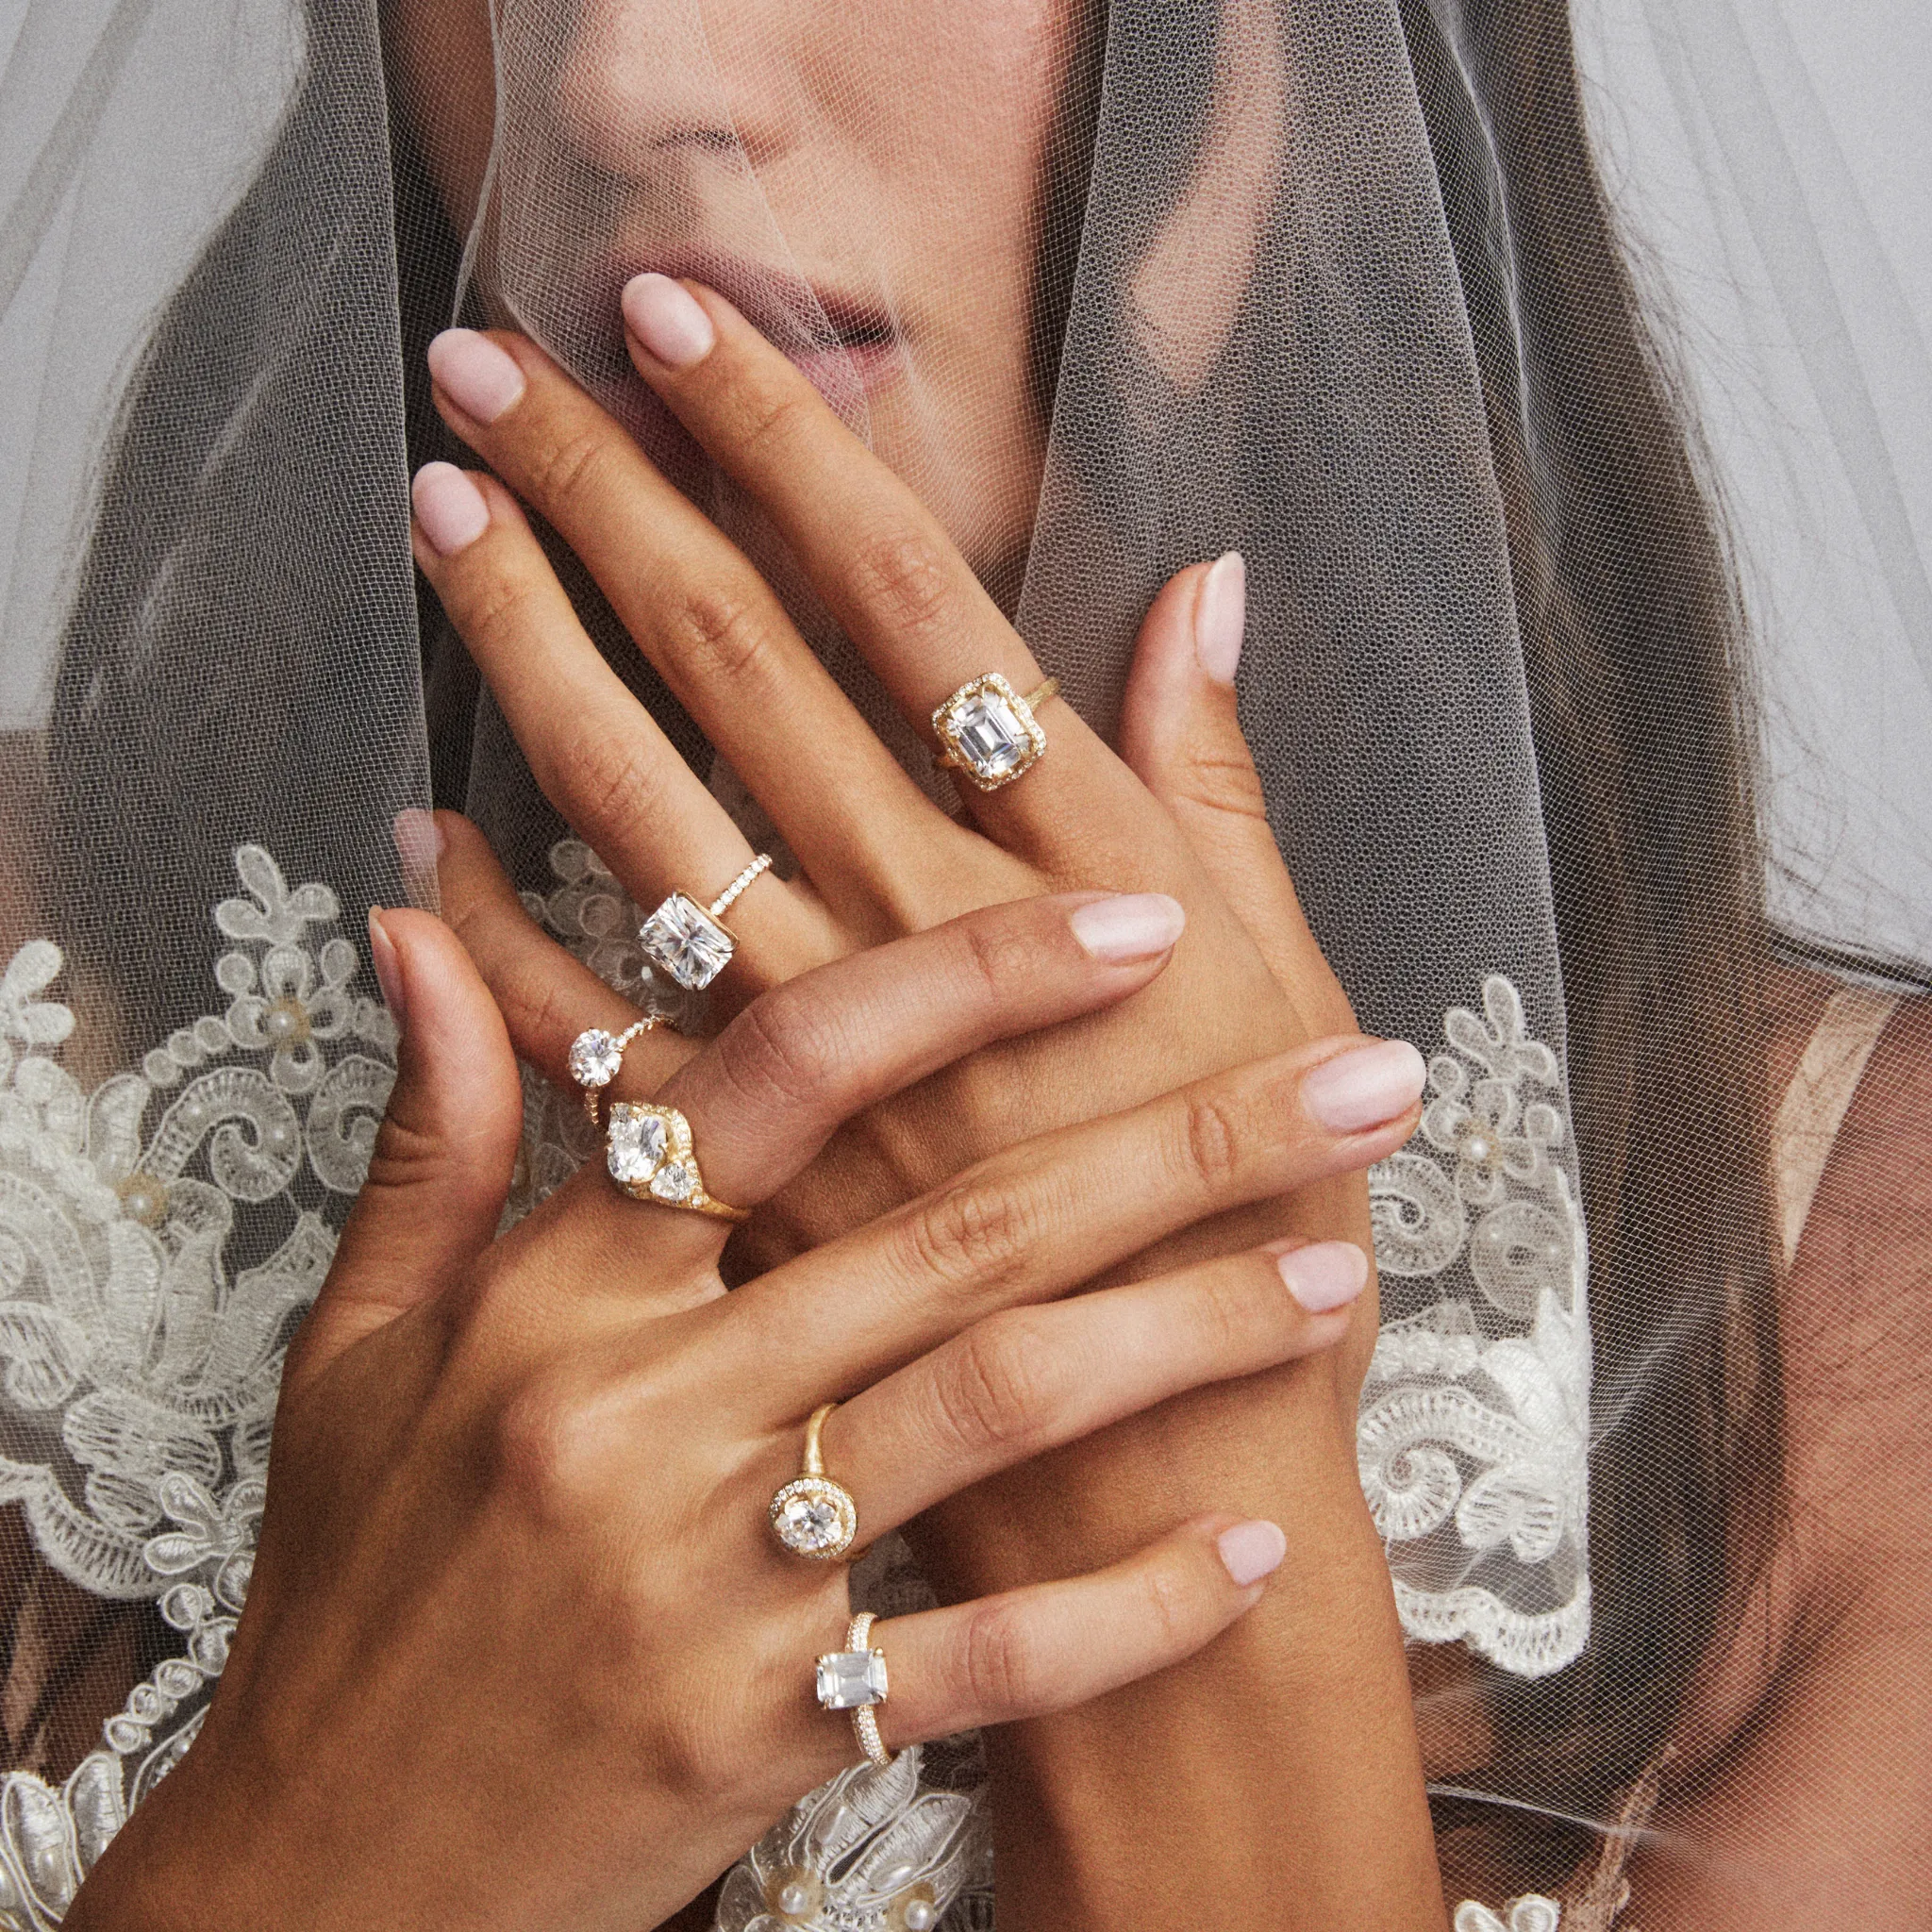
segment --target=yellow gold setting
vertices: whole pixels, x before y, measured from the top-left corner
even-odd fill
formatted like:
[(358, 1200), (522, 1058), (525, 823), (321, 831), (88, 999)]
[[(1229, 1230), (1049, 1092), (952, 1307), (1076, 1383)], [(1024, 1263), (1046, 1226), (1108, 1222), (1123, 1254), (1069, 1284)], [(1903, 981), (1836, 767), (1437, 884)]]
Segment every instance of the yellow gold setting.
[(612, 1105), (607, 1134), (607, 1168), (615, 1183), (635, 1200), (649, 1201), (738, 1224), (749, 1218), (749, 1210), (716, 1200), (706, 1191), (693, 1148), (690, 1124), (677, 1108), (649, 1103), (621, 1102)]
[(991, 672), (962, 686), (935, 709), (931, 720), (941, 747), (939, 765), (962, 772), (976, 788), (990, 791), (1010, 784), (1029, 771), (1046, 750), (1046, 735), (1034, 713), (1059, 691), (1058, 680), (1050, 677), (1029, 694), (1022, 697), (1002, 675)]

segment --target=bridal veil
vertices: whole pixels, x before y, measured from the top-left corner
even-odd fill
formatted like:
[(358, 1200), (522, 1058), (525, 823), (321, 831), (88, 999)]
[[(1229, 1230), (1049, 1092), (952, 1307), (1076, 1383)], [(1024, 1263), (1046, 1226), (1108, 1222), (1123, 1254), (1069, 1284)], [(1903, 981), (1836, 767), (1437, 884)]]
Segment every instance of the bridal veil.
[[(1423, 1131), (1373, 1177), (1384, 1326), (1362, 1401), (1359, 1460), (1409, 1635), (1444, 1843), (1498, 1839), (1521, 1882), (1462, 1914), (1465, 1932), (1612, 1924), (1629, 1847), (1668, 1833), (1672, 1787), (1787, 1539), (1790, 1257), (1861, 1074), (1908, 1095), (1913, 1073), (1876, 1042), (1932, 959), (1932, 196), (1917, 146), (1932, 66), (1900, 0), (1807, 13), (1783, 0), (1070, 0), (1051, 75), (985, 58), (1029, 10), (991, 3), (765, 7), (743, 0), (497, 0), (481, 78), (397, 55), (375, 0), (0, 0), (0, 958), (1, 1927), (51, 1926), (117, 1823), (190, 1744), (245, 1592), (282, 1346), (320, 1281), (383, 1107), (395, 1043), (360, 941), (364, 909), (432, 891), (391, 839), (395, 812), (432, 798), (475, 815), (553, 928), (620, 984), (641, 973), (615, 883), (551, 815), (408, 563), (407, 474), (441, 448), (421, 370), (427, 336), (456, 317), (525, 328), (625, 417), (780, 584), (815, 641), (922, 778), (930, 766), (743, 503), (672, 439), (624, 358), (614, 297), (627, 273), (660, 266), (718, 281), (924, 493), (1089, 718), (1110, 722), (1138, 618), (1175, 568), (1240, 548), (1251, 587), (1241, 698), (1284, 855), (1362, 1024), (1434, 1056)], [(916, 1760), (891, 1785), (856, 1773), (808, 1802), (725, 1888), (722, 1924), (773, 1932), (758, 1856), (836, 1865), (843, 1927), (886, 1927), (891, 1871), (925, 1860), (963, 1926), (990, 1912), (964, 1770), (918, 1785)], [(1025, 140), (1029, 224), (1004, 299), (1025, 344), (1004, 385), (899, 324), (931, 291), (895, 286), (888, 236), (966, 224)], [(1848, 1453), (1931, 1471), (1925, 1363), (1887, 1352), (1874, 1319), (1869, 1437)], [(813, 173), (804, 129), (823, 115), (872, 132), (877, 176)], [(638, 659), (624, 670), (722, 796), (755, 809)], [(582, 1151), (534, 1090), (526, 1198)], [(1848, 1302), (1915, 1291), (1878, 1245), (1849, 1257)], [(863, 380), (867, 344), (895, 337), (909, 369), (890, 407)], [(1893, 1109), (1881, 1168), (1923, 1167), (1925, 1121)], [(631, 90), (636, 151), (613, 157), (596, 90)], [(475, 194), (454, 193), (430, 154), (468, 153)]]

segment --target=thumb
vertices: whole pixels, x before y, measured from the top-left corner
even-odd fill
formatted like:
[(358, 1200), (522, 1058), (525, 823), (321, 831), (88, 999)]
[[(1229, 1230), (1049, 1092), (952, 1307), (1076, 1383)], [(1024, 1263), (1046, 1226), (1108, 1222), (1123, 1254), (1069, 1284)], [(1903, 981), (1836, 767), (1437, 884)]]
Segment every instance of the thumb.
[(1172, 578), (1153, 603), (1140, 633), (1123, 707), (1120, 747), (1126, 762), (1164, 805), (1310, 1029), (1311, 1038), (1355, 1027), (1345, 1000), (1311, 934), (1267, 817), (1263, 789), (1241, 724), (1235, 681), (1245, 625), (1245, 567), (1240, 553), (1230, 552), (1212, 563), (1191, 566)]
[(493, 1239), (508, 1191), (522, 1131), (523, 1103), (517, 1066), (501, 1015), (462, 944), (442, 922), (422, 911), (377, 909), (370, 913), (371, 951), (387, 1001), (401, 1029), (397, 1075), (375, 1145), (368, 1175), (343, 1229), (327, 1279), (303, 1329), (290, 1375), (313, 1376), (361, 1338), (450, 1286)]

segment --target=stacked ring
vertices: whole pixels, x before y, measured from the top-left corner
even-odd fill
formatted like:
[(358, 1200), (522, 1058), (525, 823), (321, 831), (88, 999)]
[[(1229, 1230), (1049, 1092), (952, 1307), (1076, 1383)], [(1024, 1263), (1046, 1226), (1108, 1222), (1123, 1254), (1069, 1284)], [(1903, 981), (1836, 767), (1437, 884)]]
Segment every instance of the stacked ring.
[(616, 1036), (602, 1028), (588, 1028), (574, 1039), (566, 1057), (571, 1076), (582, 1091), (585, 1108), (593, 1126), (602, 1124), (600, 1104), (605, 1090), (612, 1083), (621, 1068), (624, 1053), (632, 1040), (666, 1023), (662, 1014), (653, 1013), (643, 1017)]
[(674, 891), (656, 908), (640, 927), (639, 941), (647, 958), (685, 990), (695, 991), (708, 987), (729, 964), (737, 944), (735, 936), (718, 922), (736, 900), (773, 862), (770, 854), (759, 853), (707, 908), (681, 891)]
[(874, 1708), (889, 1699), (889, 1682), (885, 1655), (869, 1644), (870, 1630), (876, 1618), (871, 1611), (853, 1616), (847, 1630), (845, 1650), (818, 1657), (816, 1668), (816, 1689), (819, 1704), (828, 1710), (850, 1710), (856, 1735), (865, 1757), (876, 1767), (890, 1767), (895, 1757), (883, 1746)]
[(932, 724), (941, 743), (941, 766), (962, 771), (980, 791), (997, 790), (1024, 775), (1044, 753), (1047, 741), (1034, 712), (1059, 691), (1058, 680), (1050, 677), (1024, 698), (999, 673), (991, 673), (960, 687), (932, 712)]
[(818, 1560), (831, 1560), (842, 1557), (852, 1546), (858, 1533), (856, 1502), (848, 1491), (825, 1474), (822, 1448), (823, 1424), (838, 1405), (829, 1402), (816, 1410), (808, 1421), (802, 1474), (774, 1493), (769, 1507), (770, 1524), (779, 1542), (791, 1553)]
[(721, 1202), (707, 1191), (693, 1149), (690, 1123), (677, 1108), (652, 1103), (620, 1102), (611, 1106), (607, 1137), (607, 1166), (612, 1179), (629, 1196), (735, 1223), (748, 1220), (750, 1210)]

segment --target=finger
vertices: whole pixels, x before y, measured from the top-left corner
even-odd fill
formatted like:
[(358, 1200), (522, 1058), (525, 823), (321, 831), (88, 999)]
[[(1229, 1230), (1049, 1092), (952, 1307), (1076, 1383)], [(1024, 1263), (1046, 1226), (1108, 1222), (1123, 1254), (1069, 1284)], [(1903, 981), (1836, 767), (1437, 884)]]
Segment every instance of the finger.
[[(967, 681), (997, 672), (1023, 696), (1041, 684), (1041, 668), (938, 522), (909, 487), (851, 434), (803, 374), (716, 291), (647, 274), (627, 285), (623, 305), (631, 357), (640, 373), (704, 448), (765, 509), (830, 610), (929, 745), (934, 708)], [(977, 814), (1019, 834), (1055, 830), (1069, 796), (1116, 776), (1114, 758), (1068, 705), (1055, 703), (1041, 719), (1053, 755), (1025, 783), (985, 792), (964, 778), (961, 788)]]
[[(597, 581), (630, 635), (768, 812), (808, 874), (832, 897), (849, 874), (869, 890), (887, 890), (905, 868), (905, 841), (946, 826), (944, 817), (915, 787), (796, 631), (772, 589), (727, 538), (656, 469), (626, 433), (535, 346), (521, 338), (450, 331), (431, 348), (437, 403), (452, 427), (559, 532)], [(494, 387), (476, 377), (494, 369)]]
[(508, 1039), (486, 987), (453, 933), (433, 915), (410, 910), (373, 910), (370, 925), (373, 958), (387, 1000), (401, 1027), (397, 1074), (374, 1147), (368, 1175), (344, 1225), (326, 1281), (291, 1356), (289, 1381), (315, 1375), (354, 1341), (451, 1285), (492, 1239), (508, 1196), (522, 1127), (522, 1094)]
[(1172, 814), (1223, 896), (1245, 926), (1310, 1034), (1328, 1034), (1354, 1024), (1344, 998), (1310, 932), (1266, 813), (1264, 792), (1240, 722), (1235, 678), (1245, 622), (1245, 568), (1238, 552), (1181, 572), (1160, 591), (1142, 625), (1123, 708), (1120, 742), (1124, 759)]
[(827, 1420), (821, 1439), (826, 1467), (855, 1498), (863, 1535), (869, 1541), (972, 1484), (1198, 1386), (1244, 1376), (1333, 1345), (1348, 1332), (1347, 1309), (1368, 1285), (1368, 1257), (1351, 1242), (1284, 1243), (1224, 1257), (1167, 1276), (995, 1314), (847, 1402)]
[(918, 934), (847, 957), (764, 993), (667, 1082), (658, 1098), (686, 1114), (698, 1142), (708, 1190), (746, 1207), (769, 1198), (807, 1166), (843, 1121), (992, 1041), (1040, 1030), (1126, 998), (1160, 972), (1183, 928), (1181, 908), (1160, 894), (1048, 896), (985, 908)]
[[(993, 1310), (1049, 1299), (1124, 1262), (1183, 1226), (1369, 1165), (1400, 1147), (1416, 1126), (1426, 1064), (1407, 1042), (1329, 1039), (1216, 1074), (1136, 1108), (1008, 1148), (924, 1196), (749, 1283), (733, 1300), (733, 1321), (762, 1324), (783, 1370), (771, 1386), (783, 1413), (800, 1412), (831, 1396), (848, 1396)], [(828, 1324), (822, 1314), (836, 1300), (841, 1319)]]
[[(501, 485), (440, 463), (426, 466), (415, 478), (413, 541), (417, 560), (496, 697), (543, 793), (641, 902), (651, 907), (674, 889), (708, 903), (755, 856), (743, 834), (595, 648), (518, 507)], [(768, 876), (733, 908), (732, 930), (742, 941), (744, 965), (775, 979), (826, 956), (823, 920), (812, 917), (799, 896)]]
[[(567, 1062), (570, 1046), (580, 1032), (594, 1026), (618, 1034), (639, 1017), (637, 1009), (535, 924), (478, 828), (457, 813), (445, 811), (434, 815), (437, 880), (445, 920), (468, 951), (500, 1011), (517, 1057), (560, 1088), (574, 1088)], [(700, 1047), (667, 1029), (638, 1036), (626, 1051), (618, 1094), (652, 1094)]]
[(890, 1695), (875, 1714), (888, 1750), (976, 1727), (1023, 1720), (1080, 1705), (1191, 1656), (1257, 1603), (1286, 1551), (1286, 1538), (1276, 1524), (1221, 1516), (1198, 1520), (1119, 1564), (1074, 1579), (1036, 1585), (978, 1601), (875, 1624), (869, 1640), (889, 1660)]

